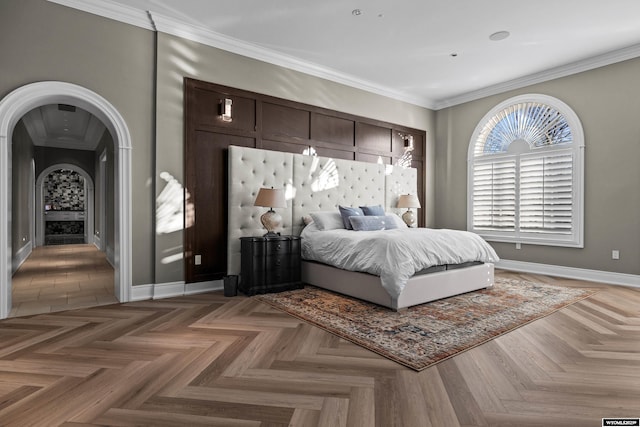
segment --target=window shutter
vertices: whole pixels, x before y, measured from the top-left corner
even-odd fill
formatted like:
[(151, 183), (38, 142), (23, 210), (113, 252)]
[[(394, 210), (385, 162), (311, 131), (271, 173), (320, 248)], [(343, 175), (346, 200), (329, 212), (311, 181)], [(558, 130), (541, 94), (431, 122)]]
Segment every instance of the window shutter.
[(558, 99), (541, 94), (525, 94), (508, 99), (495, 106), (480, 120), (473, 133), (469, 144), (467, 161), (467, 229), (475, 232), (489, 241), (569, 247), (583, 247), (584, 233), (584, 133), (579, 119), (570, 107)]
[(545, 234), (558, 234), (571, 235), (573, 231), (573, 157), (572, 150), (559, 150), (555, 151), (529, 155), (522, 155), (520, 161), (520, 231), (524, 233)]
[(478, 161), (474, 167), (473, 194), (473, 229), (479, 231), (515, 231), (516, 195), (516, 164), (515, 159), (508, 159), (504, 160), (492, 159), (492, 161)]

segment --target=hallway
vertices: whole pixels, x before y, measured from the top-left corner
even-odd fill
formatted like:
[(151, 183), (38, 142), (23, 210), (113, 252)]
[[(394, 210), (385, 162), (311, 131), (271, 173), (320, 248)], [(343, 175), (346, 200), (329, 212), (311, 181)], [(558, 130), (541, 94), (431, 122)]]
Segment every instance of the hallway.
[(57, 245), (36, 247), (28, 258), (12, 277), (12, 309), (9, 316), (13, 317), (67, 310), (85, 307), (117, 303), (118, 301), (114, 295), (114, 268), (107, 262), (105, 254), (92, 245), (86, 244), (75, 244), (71, 245)]

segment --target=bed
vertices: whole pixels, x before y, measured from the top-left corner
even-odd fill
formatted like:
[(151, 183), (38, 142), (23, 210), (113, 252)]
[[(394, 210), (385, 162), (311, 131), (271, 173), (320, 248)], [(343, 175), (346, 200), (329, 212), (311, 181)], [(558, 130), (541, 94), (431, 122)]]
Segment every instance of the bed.
[[(228, 259), (228, 274), (240, 274), (240, 237), (261, 235), (265, 232), (258, 220), (264, 209), (252, 206), (260, 187), (285, 188), (288, 201), (287, 208), (277, 210), (283, 218), (282, 234), (302, 235), (304, 245), (313, 227), (305, 224), (311, 214), (322, 212), (338, 212), (338, 206), (380, 206), (386, 215), (395, 215), (401, 212), (395, 208), (399, 194), (416, 194), (416, 170), (375, 164), (232, 146), (229, 150)], [(434, 264), (401, 278), (402, 286), (395, 288), (370, 270), (358, 271), (330, 264), (307, 253), (303, 253), (302, 272), (303, 282), (372, 302), (395, 310), (462, 293), (489, 287), (493, 285), (496, 254), (485, 242), (483, 258), (439, 260)], [(459, 231), (473, 239), (483, 240), (474, 234)], [(403, 230), (386, 230), (387, 233), (399, 233)], [(405, 230), (410, 234), (420, 230)], [(369, 231), (358, 231), (353, 233), (372, 233)]]

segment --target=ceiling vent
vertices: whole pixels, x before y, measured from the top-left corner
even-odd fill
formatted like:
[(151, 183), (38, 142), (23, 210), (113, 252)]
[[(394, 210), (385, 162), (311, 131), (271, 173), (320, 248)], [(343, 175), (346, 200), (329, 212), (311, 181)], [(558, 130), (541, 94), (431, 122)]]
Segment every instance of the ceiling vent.
[(76, 107), (72, 105), (62, 104), (58, 104), (58, 110), (61, 111), (75, 112), (76, 111)]

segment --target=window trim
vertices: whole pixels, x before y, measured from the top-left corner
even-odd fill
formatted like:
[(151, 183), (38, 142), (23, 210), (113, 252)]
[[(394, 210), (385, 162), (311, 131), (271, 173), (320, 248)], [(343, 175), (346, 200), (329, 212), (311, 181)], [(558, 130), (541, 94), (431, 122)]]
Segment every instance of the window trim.
[[(510, 98), (498, 104), (485, 114), (475, 127), (469, 143), (467, 159), (467, 230), (474, 232), (489, 241), (510, 243), (583, 248), (584, 244), (584, 150), (585, 146), (583, 128), (579, 118), (573, 110), (567, 104), (556, 98), (541, 94), (526, 94)], [(572, 234), (564, 238), (560, 235), (523, 235), (518, 228), (520, 214), (519, 210), (520, 178), (520, 154), (514, 154), (500, 153), (475, 156), (476, 144), (480, 134), (492, 118), (501, 111), (513, 105), (529, 102), (542, 103), (555, 109), (563, 115), (572, 132), (573, 139), (571, 143), (532, 149), (529, 153), (537, 151), (552, 151), (566, 149), (571, 149), (573, 156), (572, 197)], [(475, 230), (473, 222), (474, 176), (474, 168), (476, 160), (485, 159), (493, 156), (497, 159), (516, 158), (516, 177), (517, 181), (516, 192), (516, 231), (510, 232)]]

